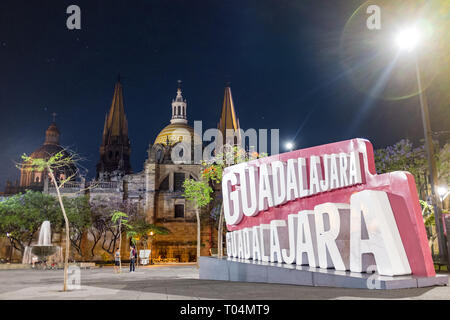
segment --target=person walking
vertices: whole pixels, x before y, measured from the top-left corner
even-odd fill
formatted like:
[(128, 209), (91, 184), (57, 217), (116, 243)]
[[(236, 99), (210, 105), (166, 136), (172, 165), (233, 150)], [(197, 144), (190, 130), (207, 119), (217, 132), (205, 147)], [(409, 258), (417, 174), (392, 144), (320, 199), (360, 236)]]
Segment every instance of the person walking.
[(115, 255), (114, 254), (115, 259), (114, 272), (116, 273), (120, 273), (120, 252), (119, 248), (116, 248)]
[(134, 272), (135, 270), (135, 261), (136, 251), (134, 247), (132, 246), (130, 246), (130, 272)]

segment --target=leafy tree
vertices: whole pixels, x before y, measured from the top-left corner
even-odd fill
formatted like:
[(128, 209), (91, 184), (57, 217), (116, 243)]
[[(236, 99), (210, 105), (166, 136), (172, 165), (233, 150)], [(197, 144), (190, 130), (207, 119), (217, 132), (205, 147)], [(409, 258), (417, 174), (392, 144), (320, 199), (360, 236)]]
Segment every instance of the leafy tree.
[[(247, 152), (238, 146), (225, 145), (222, 152), (216, 154), (210, 161), (206, 161), (202, 163), (203, 169), (200, 180), (189, 179), (185, 181), (183, 185), (185, 198), (194, 203), (197, 208), (196, 214), (197, 218), (197, 266), (200, 255), (200, 232), (201, 228), (200, 223), (199, 209), (208, 206), (218, 195), (214, 191), (213, 186), (220, 186), (222, 180), (223, 170), (228, 166), (267, 156), (264, 154), (259, 154), (256, 152)], [(220, 209), (218, 231), (218, 256), (222, 258), (223, 252), (223, 204), (220, 200)], [(217, 210), (212, 210), (211, 213), (215, 214)]]
[[(91, 235), (93, 239), (92, 245), (90, 250), (91, 252), (91, 256), (94, 257), (95, 255), (95, 249), (97, 245), (103, 236), (106, 234), (107, 230), (107, 222), (102, 214), (97, 211), (92, 209), (92, 205), (91, 207), (91, 216), (92, 224), (91, 228), (88, 229), (88, 231)], [(108, 254), (105, 251), (104, 254)]]
[(422, 208), (422, 214), (424, 221), (424, 223), (426, 227), (430, 227), (435, 226), (434, 209), (434, 207), (427, 202), (423, 200), (419, 200), (420, 204)]
[(17, 194), (8, 198), (4, 201), (0, 202), (0, 234), (9, 233), (11, 237), (14, 248), (19, 251), (24, 252), (25, 247), (31, 245), (33, 240), (43, 221), (49, 220), (54, 231), (60, 226), (62, 221), (59, 208), (55, 198), (53, 196), (34, 191), (27, 190), (24, 194)]
[(78, 174), (78, 170), (72, 171), (70, 175), (64, 178), (60, 177), (59, 178), (55, 177), (55, 173), (66, 168), (76, 168), (75, 165), (77, 161), (76, 155), (68, 153), (65, 149), (47, 158), (33, 158), (24, 154), (22, 157), (23, 163), (17, 166), (20, 168), (25, 168), (28, 170), (34, 170), (40, 172), (45, 172), (49, 175), (50, 179), (54, 186), (57, 194), (57, 198), (64, 218), (65, 226), (65, 247), (64, 270), (64, 280), (63, 291), (67, 291), (68, 269), (68, 265), (70, 246), (70, 226), (63, 201), (60, 191), (64, 184), (70, 181)]
[[(409, 171), (414, 176), (418, 193), (420, 198), (426, 199), (431, 189), (428, 179), (428, 175), (429, 171), (426, 151), (424, 145), (414, 148), (411, 141), (404, 139), (391, 146), (374, 151), (377, 173), (385, 173), (398, 170), (402, 170)], [(438, 184), (450, 185), (450, 143), (445, 144), (441, 149), (436, 142), (434, 144), (438, 174)], [(424, 200), (420, 200), (420, 204), (422, 208), (422, 212), (424, 223), (427, 228), (427, 236), (432, 244), (438, 234), (432, 232), (435, 225), (434, 207)]]
[(427, 161), (426, 152), (424, 146), (414, 148), (411, 142), (407, 139), (403, 139), (393, 145), (385, 148), (376, 150), (374, 153), (377, 173), (385, 173), (395, 171), (407, 171), (414, 175), (417, 186), (418, 193), (423, 195), (426, 190), (426, 179), (424, 174), (427, 169)]
[[(121, 235), (123, 230), (124, 229), (129, 231), (128, 235), (134, 235), (134, 230), (133, 232), (132, 227), (128, 222), (129, 216), (125, 213), (121, 211), (115, 210), (111, 215), (111, 220), (113, 223), (118, 229), (118, 234)], [(120, 256), (121, 254), (121, 241), (122, 237), (120, 235), (119, 238), (119, 246)], [(120, 273), (122, 269), (121, 266), (121, 258), (120, 261), (119, 265)]]
[(91, 211), (89, 201), (89, 196), (85, 195), (74, 198), (63, 198), (64, 204), (67, 210), (67, 215), (70, 222), (70, 240), (73, 246), (76, 250), (81, 257), (82, 255), (81, 245), (83, 236), (88, 229), (92, 226), (92, 222)]
[[(374, 153), (376, 169), (379, 174), (398, 170), (410, 172), (414, 177), (416, 182), (417, 190), (421, 198), (426, 198), (427, 194), (430, 189), (428, 181), (428, 163), (426, 151), (424, 145), (414, 148), (411, 142), (407, 139), (403, 139), (392, 146), (376, 150)], [(438, 172), (438, 180), (440, 184), (450, 185), (450, 143), (445, 144), (441, 149), (436, 142), (434, 145)]]
[(139, 246), (140, 241), (146, 250), (148, 247), (148, 240), (153, 241), (153, 235), (166, 235), (170, 233), (169, 229), (146, 222), (142, 217), (139, 217), (134, 219), (129, 222), (131, 229), (127, 233), (127, 237), (131, 238), (132, 243), (136, 245), (137, 249)]
[(113, 256), (117, 241), (119, 240), (123, 231), (118, 229), (111, 219), (111, 213), (115, 211), (121, 211), (125, 213), (130, 217), (134, 219), (137, 214), (137, 205), (129, 201), (123, 201), (119, 199), (114, 199), (107, 201), (105, 201), (100, 198), (95, 198), (90, 202), (92, 214), (92, 222), (93, 228), (89, 229), (90, 234), (93, 236), (94, 240), (93, 246), (91, 248), (91, 253), (94, 257), (94, 250), (97, 243), (103, 238), (101, 245), (102, 249)]

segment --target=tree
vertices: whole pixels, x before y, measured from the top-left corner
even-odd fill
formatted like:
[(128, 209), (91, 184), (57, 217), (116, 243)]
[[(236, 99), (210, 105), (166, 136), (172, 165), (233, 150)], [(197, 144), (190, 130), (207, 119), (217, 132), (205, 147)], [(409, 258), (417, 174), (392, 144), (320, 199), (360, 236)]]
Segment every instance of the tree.
[[(189, 179), (185, 181), (183, 185), (184, 189), (184, 196), (195, 204), (197, 217), (197, 267), (200, 254), (200, 222), (199, 209), (207, 206), (215, 199), (213, 185), (219, 189), (222, 180), (223, 170), (228, 166), (268, 156), (265, 154), (259, 154), (255, 152), (248, 153), (239, 146), (224, 145), (223, 152), (217, 154), (210, 160), (202, 163), (203, 169), (200, 180)], [(218, 255), (220, 259), (223, 255), (223, 224), (224, 218), (222, 201), (220, 201), (220, 210), (218, 228)], [(211, 214), (214, 214), (216, 211), (212, 209)]]
[(376, 150), (374, 153), (376, 169), (378, 174), (396, 171), (408, 171), (414, 176), (416, 183), (418, 193), (423, 196), (427, 189), (427, 184), (425, 172), (427, 171), (427, 161), (425, 149), (423, 145), (419, 147), (414, 148), (412, 143), (407, 139), (403, 139), (393, 145), (385, 148)]
[(184, 181), (183, 186), (185, 190), (183, 194), (187, 200), (191, 201), (195, 204), (196, 208), (197, 232), (197, 267), (199, 267), (199, 261), (201, 245), (201, 231), (200, 214), (199, 212), (200, 208), (205, 206), (210, 203), (212, 199), (211, 194), (213, 191), (209, 184), (205, 181), (202, 176), (202, 180), (197, 181), (193, 179), (188, 179)]
[(92, 226), (92, 219), (90, 207), (89, 202), (89, 196), (84, 195), (71, 199), (63, 197), (63, 201), (67, 212), (68, 219), (70, 222), (70, 240), (73, 246), (81, 257), (82, 255), (81, 245), (83, 236), (88, 229)]
[(8, 198), (4, 201), (0, 202), (0, 233), (3, 234), (9, 233), (14, 247), (17, 251), (24, 252), (25, 246), (30, 246), (36, 233), (39, 229), (43, 221), (49, 220), (53, 230), (58, 229), (62, 221), (59, 208), (55, 198), (53, 196), (34, 191), (27, 190), (24, 194), (17, 194)]
[[(385, 148), (376, 150), (374, 153), (377, 173), (385, 173), (398, 170), (410, 172), (414, 176), (420, 200), (419, 201), (422, 208), (422, 213), (428, 237), (433, 251), (433, 242), (437, 236), (434, 229), (435, 225), (434, 208), (426, 201), (432, 188), (429, 184), (429, 170), (427, 157), (424, 145), (414, 148), (412, 143), (408, 139), (403, 139), (393, 145)], [(445, 144), (441, 149), (435, 140), (434, 144), (438, 174), (438, 183), (446, 185), (450, 184), (450, 143)]]
[(106, 234), (107, 230), (106, 226), (107, 224), (106, 220), (104, 219), (104, 215), (103, 215), (97, 211), (91, 210), (91, 216), (92, 224), (88, 231), (92, 236), (93, 240), (91, 248), (91, 256), (94, 257), (95, 255), (95, 248), (103, 236)]
[[(120, 199), (112, 199), (105, 201), (101, 198), (97, 197), (92, 199), (90, 203), (92, 214), (92, 225), (95, 227), (89, 229), (90, 234), (94, 237), (94, 242), (91, 251), (92, 256), (94, 256), (94, 250), (97, 243), (103, 238), (101, 245), (102, 249), (113, 256), (117, 242), (121, 236), (123, 229), (119, 234), (119, 230), (115, 224), (111, 221), (111, 213), (115, 211), (121, 211), (127, 214), (132, 220), (137, 214), (137, 205), (130, 201), (124, 201)], [(110, 237), (107, 237), (109, 233)]]
[(166, 235), (170, 233), (169, 229), (149, 223), (142, 217), (137, 217), (130, 221), (131, 229), (127, 233), (127, 237), (131, 238), (132, 243), (136, 245), (137, 249), (139, 246), (139, 242), (143, 242), (143, 246), (146, 250), (148, 247), (148, 240), (150, 235), (150, 241), (153, 241), (153, 235)]
[[(120, 257), (121, 255), (121, 239), (122, 239), (121, 235), (123, 230), (122, 226), (126, 229), (128, 229), (130, 235), (133, 235), (132, 231), (133, 233), (132, 227), (128, 222), (129, 216), (125, 213), (121, 211), (115, 210), (111, 215), (111, 220), (116, 227), (118, 228), (119, 240), (119, 245)], [(119, 267), (120, 273), (122, 269), (121, 266), (121, 257), (120, 259)]]
[[(57, 198), (64, 218), (65, 226), (65, 247), (64, 270), (64, 280), (63, 291), (67, 291), (68, 267), (70, 244), (70, 226), (63, 201), (60, 191), (64, 184), (74, 179), (78, 172), (74, 164), (78, 161), (76, 154), (68, 153), (65, 149), (47, 158), (33, 158), (25, 154), (22, 156), (23, 164), (18, 165), (19, 169), (24, 168), (28, 170), (34, 170), (40, 172), (44, 172), (48, 174), (55, 188), (57, 194)], [(62, 170), (69, 172), (68, 176), (64, 176), (55, 177), (55, 171), (58, 172)], [(70, 168), (72, 170), (66, 170), (66, 168)]]
[[(418, 193), (421, 198), (425, 199), (430, 189), (428, 178), (428, 164), (427, 157), (424, 145), (414, 148), (412, 143), (407, 139), (403, 139), (391, 146), (374, 151), (376, 169), (379, 174), (398, 170), (410, 172), (414, 176), (416, 183)], [(436, 158), (438, 173), (438, 179), (440, 184), (450, 185), (450, 143), (445, 144), (441, 149), (435, 141)]]
[(146, 222), (141, 216), (139, 218), (131, 220), (130, 224), (132, 232), (127, 234), (135, 243), (140, 240), (144, 241), (145, 245), (145, 249), (147, 246), (146, 242), (150, 233), (162, 235), (166, 235), (170, 233), (169, 229)]

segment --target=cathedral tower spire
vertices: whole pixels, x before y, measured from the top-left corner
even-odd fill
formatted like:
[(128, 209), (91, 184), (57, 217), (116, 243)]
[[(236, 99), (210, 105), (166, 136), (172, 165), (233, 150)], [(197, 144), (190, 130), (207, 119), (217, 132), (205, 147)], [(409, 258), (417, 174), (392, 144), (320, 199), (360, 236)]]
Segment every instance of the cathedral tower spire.
[(182, 93), (181, 84), (182, 86), (182, 81), (178, 79), (178, 83), (177, 94), (176, 98), (172, 100), (172, 118), (170, 122), (173, 123), (182, 123), (187, 124), (187, 106), (186, 99), (183, 98)]
[(122, 176), (131, 172), (130, 157), (131, 150), (128, 135), (128, 122), (124, 111), (123, 88), (120, 75), (117, 82), (116, 82), (111, 106), (109, 112), (106, 116), (103, 130), (102, 141), (100, 148), (100, 160), (97, 166), (97, 178), (102, 178), (108, 180), (111, 175), (118, 175)]
[(226, 144), (226, 134), (227, 130), (233, 130), (234, 132), (235, 138), (232, 144), (239, 145), (241, 144), (241, 138), (239, 120), (236, 115), (236, 113), (232, 97), (230, 85), (228, 82), (225, 87), (224, 99), (223, 102), (220, 120), (219, 121), (218, 128), (221, 132), (223, 136), (224, 142)]

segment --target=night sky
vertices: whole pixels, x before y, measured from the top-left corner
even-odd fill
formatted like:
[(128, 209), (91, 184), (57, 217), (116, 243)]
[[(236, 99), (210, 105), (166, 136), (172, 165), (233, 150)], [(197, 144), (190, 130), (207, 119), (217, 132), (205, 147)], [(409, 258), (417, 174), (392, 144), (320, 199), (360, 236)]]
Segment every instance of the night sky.
[[(408, 137), (417, 144), (423, 136), (418, 97), (388, 102), (377, 98), (366, 108), (369, 95), (355, 87), (341, 62), (340, 41), (346, 22), (363, 1), (339, 0), (254, 0), (207, 0), (65, 1), (39, 1), (1, 0), (0, 5), (0, 132), (1, 142), (0, 191), (7, 179), (16, 180), (20, 175), (14, 164), (22, 153), (31, 153), (43, 143), (45, 131), (52, 119), (51, 114), (56, 111), (62, 145), (75, 150), (85, 158), (90, 178), (95, 175), (105, 115), (110, 107), (115, 82), (119, 73), (123, 76), (125, 111), (128, 118), (133, 172), (141, 171), (147, 149), (161, 129), (169, 123), (171, 112), (170, 104), (176, 93), (177, 79), (183, 80), (183, 93), (188, 103), (188, 118), (192, 126), (194, 120), (204, 120), (203, 128), (216, 127), (219, 118), (225, 82), (230, 81), (235, 106), (242, 128), (280, 128), (281, 143), (295, 138), (297, 149), (357, 137), (370, 139), (376, 149)], [(429, 96), (433, 131), (449, 130), (449, 100), (437, 103)], [(66, 9), (71, 3), (81, 7), (81, 30), (67, 30), (66, 25)], [(437, 75), (430, 89), (443, 90), (435, 85), (444, 77)]]

